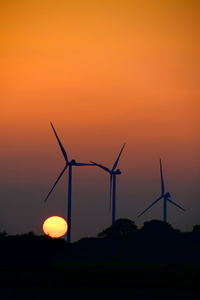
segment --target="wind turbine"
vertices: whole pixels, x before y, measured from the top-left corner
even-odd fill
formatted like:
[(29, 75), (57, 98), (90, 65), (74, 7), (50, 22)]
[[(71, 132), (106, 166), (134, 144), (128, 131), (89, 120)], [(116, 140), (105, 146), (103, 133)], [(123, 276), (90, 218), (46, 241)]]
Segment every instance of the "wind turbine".
[(162, 163), (160, 158), (160, 167), (161, 185), (161, 196), (157, 199), (150, 205), (140, 214), (137, 216), (139, 217), (141, 216), (155, 204), (162, 199), (163, 199), (163, 221), (166, 222), (167, 222), (167, 202), (169, 202), (180, 209), (184, 211), (186, 210), (180, 206), (176, 203), (170, 199), (171, 196), (169, 192), (165, 192), (165, 187), (163, 174), (162, 167)]
[(90, 166), (94, 164), (86, 163), (79, 163), (74, 160), (69, 161), (67, 154), (60, 140), (54, 127), (52, 123), (50, 121), (51, 126), (53, 130), (59, 145), (62, 153), (64, 157), (66, 163), (64, 168), (59, 175), (51, 189), (45, 199), (44, 202), (46, 202), (49, 197), (57, 184), (67, 169), (67, 167), (69, 171), (68, 174), (68, 206), (67, 213), (68, 217), (67, 220), (68, 224), (67, 241), (70, 242), (71, 240), (71, 218), (72, 190), (72, 170), (73, 166)]
[(111, 206), (111, 201), (112, 203), (112, 226), (115, 222), (116, 216), (116, 175), (120, 175), (121, 173), (120, 169), (116, 169), (121, 155), (123, 150), (125, 146), (125, 144), (124, 144), (112, 168), (113, 169), (109, 169), (109, 168), (95, 162), (91, 161), (91, 163), (99, 167), (110, 174), (110, 208)]

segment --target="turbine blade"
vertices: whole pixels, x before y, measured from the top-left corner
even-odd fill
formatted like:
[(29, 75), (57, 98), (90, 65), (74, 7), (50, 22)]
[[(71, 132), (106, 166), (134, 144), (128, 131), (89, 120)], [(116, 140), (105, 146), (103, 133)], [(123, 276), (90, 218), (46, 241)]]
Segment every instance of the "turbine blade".
[(168, 197), (167, 199), (169, 202), (177, 207), (182, 210), (185, 211), (185, 209), (180, 206), (170, 199)]
[(110, 170), (106, 167), (100, 164), (96, 163), (92, 161), (91, 162), (92, 164), (97, 166), (110, 173), (111, 173), (111, 170)]
[(123, 150), (125, 146), (125, 142), (124, 145), (123, 145), (121, 150), (113, 166), (112, 170), (113, 172), (116, 168), (118, 163)]
[(141, 216), (149, 209), (161, 199), (164, 197), (162, 196), (161, 196), (157, 199), (150, 205), (140, 214), (136, 217), (139, 217)]
[(60, 140), (54, 127), (52, 123), (50, 121), (51, 126), (53, 130), (59, 145), (65, 159), (65, 160), (67, 163), (68, 165), (69, 162), (66, 151), (65, 150)]
[(111, 172), (110, 177), (110, 197), (109, 201), (110, 199), (109, 204), (109, 213), (111, 211), (112, 203), (112, 182), (113, 176)]
[(49, 197), (54, 189), (58, 182), (61, 178), (68, 166), (67, 164), (60, 174), (55, 182), (47, 196), (44, 201), (45, 203)]
[(163, 195), (165, 191), (164, 180), (162, 168), (162, 162), (160, 158), (160, 168), (161, 182), (161, 191), (162, 195)]
[(91, 163), (75, 163), (75, 166), (94, 166), (94, 164), (93, 163), (89, 164)]

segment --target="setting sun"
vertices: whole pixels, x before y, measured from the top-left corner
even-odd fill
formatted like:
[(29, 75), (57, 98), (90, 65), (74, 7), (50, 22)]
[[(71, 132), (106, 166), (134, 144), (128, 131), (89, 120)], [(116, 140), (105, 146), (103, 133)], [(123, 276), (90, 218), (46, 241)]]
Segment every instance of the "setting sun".
[(45, 234), (53, 238), (58, 238), (66, 234), (68, 227), (66, 220), (61, 217), (57, 216), (53, 216), (46, 219), (43, 224), (43, 230)]

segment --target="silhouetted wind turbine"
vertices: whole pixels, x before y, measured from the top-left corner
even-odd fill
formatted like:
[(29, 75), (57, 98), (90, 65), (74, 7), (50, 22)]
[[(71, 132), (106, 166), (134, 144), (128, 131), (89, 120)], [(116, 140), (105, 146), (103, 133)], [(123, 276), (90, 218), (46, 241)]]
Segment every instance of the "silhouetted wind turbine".
[(125, 144), (124, 144), (112, 168), (113, 169), (110, 169), (100, 164), (96, 163), (92, 161), (90, 162), (99, 167), (110, 174), (110, 207), (111, 205), (111, 200), (112, 202), (112, 224), (116, 223), (115, 222), (116, 216), (116, 175), (120, 175), (121, 173), (120, 169), (116, 169), (117, 166), (121, 155), (123, 150), (125, 146)]
[(54, 127), (52, 123), (50, 123), (55, 135), (61, 150), (65, 160), (66, 164), (64, 168), (61, 172), (51, 189), (44, 201), (46, 202), (49, 197), (57, 184), (67, 169), (68, 168), (69, 169), (68, 178), (68, 216), (67, 221), (68, 223), (67, 240), (69, 243), (71, 240), (71, 212), (72, 194), (72, 167), (75, 166), (90, 166), (94, 164), (86, 163), (78, 163), (74, 160), (69, 161), (68, 158), (67, 154), (60, 140)]
[(167, 222), (167, 201), (174, 205), (180, 209), (184, 211), (186, 210), (184, 209), (176, 203), (170, 199), (171, 196), (169, 192), (165, 192), (165, 187), (163, 174), (162, 167), (162, 163), (160, 158), (160, 167), (161, 185), (161, 196), (157, 199), (150, 205), (140, 214), (137, 216), (139, 217), (141, 216), (155, 204), (162, 199), (163, 199), (163, 218), (164, 222)]

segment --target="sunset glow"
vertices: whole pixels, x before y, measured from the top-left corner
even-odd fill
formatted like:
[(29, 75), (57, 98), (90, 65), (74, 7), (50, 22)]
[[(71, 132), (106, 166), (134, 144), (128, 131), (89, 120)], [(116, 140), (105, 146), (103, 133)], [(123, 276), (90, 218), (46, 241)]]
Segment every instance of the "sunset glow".
[[(193, 223), (198, 223), (200, 207), (199, 197), (200, 149), (200, 91), (199, 87), (200, 69), (200, 18), (199, 1), (119, 0), (95, 1), (83, 0), (48, 0), (39, 1), (10, 0), (2, 2), (0, 12), (1, 31), (0, 36), (0, 99), (1, 103), (0, 118), (1, 137), (0, 160), (1, 167), (0, 178), (0, 190), (2, 202), (0, 217), (2, 228), (12, 233), (28, 230), (41, 233), (40, 221), (52, 214), (67, 215), (67, 174), (64, 175), (59, 186), (52, 194), (52, 198), (44, 205), (43, 199), (63, 166), (64, 160), (50, 126), (50, 121), (54, 124), (70, 158), (82, 162), (95, 161), (111, 167), (121, 146), (127, 144), (119, 164), (122, 175), (118, 183), (117, 217), (126, 217), (136, 220), (137, 215), (157, 194), (159, 186), (159, 159), (162, 158), (166, 183), (174, 200), (183, 205), (191, 213), (175, 216), (173, 209), (170, 215), (176, 227), (189, 230)], [(109, 182), (104, 173), (94, 167), (73, 169), (73, 198), (72, 215), (73, 225), (72, 232), (75, 239), (85, 235), (93, 235), (110, 224), (110, 216), (107, 209)], [(159, 204), (152, 213), (154, 218), (161, 216)], [(139, 225), (152, 216), (147, 214), (144, 219), (138, 221)]]

